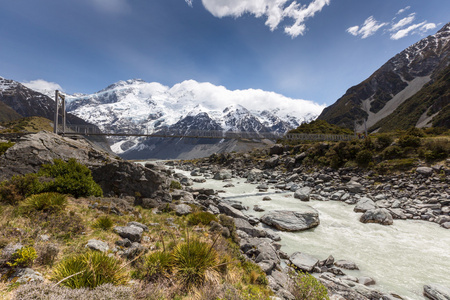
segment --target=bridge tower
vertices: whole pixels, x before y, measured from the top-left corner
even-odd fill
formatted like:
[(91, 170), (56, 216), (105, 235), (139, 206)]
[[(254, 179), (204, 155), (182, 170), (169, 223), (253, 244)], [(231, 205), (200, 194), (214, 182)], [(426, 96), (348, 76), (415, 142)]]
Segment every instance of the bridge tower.
[(59, 90), (55, 90), (55, 108), (54, 129), (54, 133), (58, 134), (58, 128), (59, 116), (61, 112), (62, 120), (62, 132), (63, 136), (65, 134), (66, 126), (66, 117), (65, 100), (65, 96), (61, 94), (60, 94)]

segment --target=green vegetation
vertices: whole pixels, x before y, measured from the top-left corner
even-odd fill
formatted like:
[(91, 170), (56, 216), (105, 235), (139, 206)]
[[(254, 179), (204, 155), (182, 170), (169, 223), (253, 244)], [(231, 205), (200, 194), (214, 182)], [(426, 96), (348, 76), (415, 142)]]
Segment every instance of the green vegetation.
[(349, 129), (337, 126), (338, 125), (330, 124), (323, 120), (314, 120), (309, 123), (305, 123), (294, 129), (288, 132), (289, 133), (296, 133), (319, 134), (345, 134), (345, 135), (349, 134), (353, 134), (353, 131), (349, 130)]
[(331, 167), (337, 169), (341, 167), (357, 167), (373, 169), (381, 173), (396, 171), (404, 171), (412, 168), (417, 164), (419, 160), (424, 160), (429, 163), (436, 163), (449, 157), (450, 153), (450, 137), (449, 130), (437, 128), (422, 129), (412, 128), (406, 131), (399, 131), (387, 133), (382, 133), (372, 134), (368, 137), (364, 139), (355, 139), (350, 141), (330, 142), (322, 142), (295, 144), (289, 141), (289, 145), (292, 149), (291, 152), (293, 156), (303, 152), (307, 156), (301, 161), (304, 166), (314, 166)]
[(289, 274), (290, 276), (291, 284), (290, 291), (296, 300), (329, 300), (327, 288), (321, 284), (317, 279), (310, 274), (299, 271), (297, 272), (293, 271)]
[(0, 124), (6, 128), (0, 132), (1, 133), (7, 133), (28, 132), (38, 132), (44, 130), (51, 132), (53, 132), (52, 121), (42, 117), (35, 117), (37, 116), (32, 117), (20, 118), (18, 119), (16, 115), (13, 119), (9, 120), (4, 120), (8, 122)]
[(182, 189), (182, 186), (180, 182), (175, 180), (172, 180), (170, 184), (170, 189)]
[(8, 149), (12, 147), (16, 143), (10, 142), (0, 142), (0, 155), (3, 155), (6, 151)]
[(12, 267), (28, 267), (32, 266), (33, 262), (37, 257), (36, 251), (33, 246), (29, 246), (27, 247), (23, 247), (15, 251), (12, 256), (12, 262), (7, 262), (7, 266), (8, 265)]
[(70, 194), (76, 197), (86, 197), (91, 195), (96, 196), (102, 196), (103, 193), (99, 185), (93, 180), (91, 172), (87, 167), (79, 163), (75, 159), (71, 159), (67, 162), (56, 158), (52, 164), (47, 164), (42, 166), (38, 174), (43, 177), (54, 178), (54, 180), (46, 184), (45, 191), (53, 191), (65, 194)]
[(108, 216), (101, 216), (93, 223), (93, 227), (96, 228), (106, 231), (110, 229), (111, 229), (114, 224), (113, 220)]
[(217, 221), (217, 220), (216, 216), (208, 212), (202, 211), (198, 211), (200, 212), (195, 212), (189, 215), (188, 218), (188, 224), (191, 225), (199, 225), (197, 224), (209, 225), (211, 221)]
[[(6, 203), (12, 205), (16, 205), (24, 199), (33, 195), (48, 192), (53, 192), (63, 194), (69, 194), (75, 197), (102, 196), (102, 191), (99, 185), (93, 180), (91, 172), (87, 167), (79, 163), (75, 159), (71, 159), (67, 162), (57, 159), (55, 159), (53, 164), (47, 164), (43, 166), (37, 174), (29, 174), (21, 176), (15, 176), (8, 180), (0, 183), (0, 203)], [(45, 200), (38, 200), (42, 198), (36, 197), (28, 201), (38, 201), (45, 202)], [(51, 197), (49, 195), (40, 197)]]
[(19, 210), (23, 213), (29, 213), (35, 211), (41, 211), (49, 213), (55, 213), (60, 211), (64, 209), (67, 203), (67, 196), (58, 193), (50, 192), (46, 192), (48, 193), (43, 193), (30, 196), (20, 203)]
[(128, 283), (128, 273), (120, 261), (102, 252), (94, 251), (89, 251), (89, 252), (68, 257), (54, 267), (52, 279), (59, 282), (60, 280), (62, 285), (72, 288), (94, 288), (109, 283), (116, 285), (122, 285)]

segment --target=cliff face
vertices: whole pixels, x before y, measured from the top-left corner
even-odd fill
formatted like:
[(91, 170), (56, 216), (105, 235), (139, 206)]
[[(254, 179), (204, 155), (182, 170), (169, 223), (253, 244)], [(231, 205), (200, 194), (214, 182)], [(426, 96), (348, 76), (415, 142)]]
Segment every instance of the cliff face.
[[(374, 130), (388, 130), (400, 128), (411, 125), (423, 127), (432, 125), (434, 117), (442, 119), (444, 112), (438, 112), (435, 116), (431, 112), (438, 101), (440, 107), (443, 108), (448, 105), (448, 101), (443, 92), (434, 93), (433, 84), (442, 79), (448, 71), (450, 63), (450, 22), (434, 35), (429, 36), (409, 47), (391, 59), (367, 79), (350, 89), (332, 105), (324, 109), (318, 119), (324, 120), (330, 123), (354, 129), (355, 121), (360, 130), (365, 119), (368, 127)], [(403, 119), (409, 120), (393, 124), (391, 121), (387, 123), (379, 122), (395, 112), (405, 103), (410, 102), (412, 98), (424, 89), (428, 88), (426, 95), (434, 94), (432, 99), (428, 99), (426, 107), (414, 108), (413, 111), (402, 110)], [(434, 116), (428, 119), (423, 114), (429, 114)]]

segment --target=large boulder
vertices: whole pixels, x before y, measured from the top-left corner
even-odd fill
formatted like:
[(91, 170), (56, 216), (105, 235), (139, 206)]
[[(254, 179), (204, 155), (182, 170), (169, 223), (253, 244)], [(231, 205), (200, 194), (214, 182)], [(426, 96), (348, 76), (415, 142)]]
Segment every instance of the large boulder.
[(232, 179), (232, 175), (231, 171), (223, 169), (218, 172), (214, 174), (213, 179), (218, 180)]
[(416, 167), (416, 172), (419, 174), (426, 176), (429, 176), (433, 174), (433, 169), (430, 167), (418, 167), (417, 169)]
[(153, 199), (170, 197), (167, 191), (169, 184), (168, 179), (165, 174), (156, 172), (141, 165), (132, 163), (125, 161), (116, 161), (99, 166), (91, 166), (92, 175), (94, 179), (101, 187), (104, 193), (106, 194), (133, 196), (139, 194), (145, 198), (153, 198)]
[(132, 242), (140, 242), (144, 230), (142, 228), (135, 226), (118, 226), (113, 229), (115, 233), (117, 233), (120, 237), (129, 239)]
[(304, 188), (297, 189), (294, 194), (294, 198), (299, 199), (302, 201), (309, 201), (310, 199), (311, 188), (307, 187), (302, 187)]
[(289, 260), (293, 266), (303, 271), (310, 272), (312, 271), (314, 267), (318, 264), (319, 260), (316, 258), (304, 253), (298, 252), (294, 252), (289, 258)]
[(367, 210), (371, 210), (377, 208), (377, 206), (374, 201), (367, 197), (364, 197), (359, 200), (354, 208), (354, 211), (357, 212), (366, 212)]
[(392, 225), (393, 223), (393, 218), (392, 216), (387, 209), (383, 208), (379, 208), (377, 209), (367, 210), (360, 218), (360, 222), (365, 223), (376, 223), (384, 225)]
[(226, 203), (222, 202), (220, 202), (217, 206), (220, 212), (226, 215), (230, 216), (234, 218), (239, 218), (247, 220), (248, 218), (243, 213), (238, 210), (234, 208), (230, 205)]
[(273, 211), (262, 216), (260, 220), (267, 225), (272, 226), (280, 230), (287, 231), (299, 231), (309, 229), (317, 226), (320, 224), (319, 215), (315, 209), (309, 207), (301, 210), (296, 211), (292, 211), (280, 210)]
[(431, 284), (427, 285), (424, 285), (423, 289), (423, 294), (428, 298), (434, 300), (450, 300), (450, 287), (446, 287), (438, 284)]
[(261, 229), (256, 228), (251, 225), (247, 220), (240, 218), (234, 218), (234, 221), (236, 229), (245, 232), (249, 235), (253, 237), (265, 237), (267, 236), (267, 232)]

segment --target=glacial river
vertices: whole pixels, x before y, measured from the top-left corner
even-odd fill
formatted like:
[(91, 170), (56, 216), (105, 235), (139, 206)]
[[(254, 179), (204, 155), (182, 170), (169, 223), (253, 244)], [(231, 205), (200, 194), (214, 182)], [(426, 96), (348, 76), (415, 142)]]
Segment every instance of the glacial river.
[[(275, 193), (275, 189), (269, 189), (267, 193), (261, 193), (256, 189), (256, 185), (245, 183), (245, 179), (231, 179), (235, 187), (227, 188), (222, 187), (227, 183), (220, 181), (208, 179), (205, 183), (194, 183), (194, 188), (209, 188), (226, 191), (219, 196), (232, 200), (240, 201), (250, 209), (243, 213), (260, 217), (268, 211), (281, 209), (292, 210), (305, 205), (309, 205), (319, 211), (320, 225), (314, 229), (295, 233), (276, 231), (281, 237), (282, 250), (289, 255), (296, 251), (304, 252), (312, 255), (321, 260), (325, 259), (331, 254), (337, 260), (343, 259), (355, 262), (359, 266), (360, 271), (353, 271), (343, 270), (346, 274), (358, 277), (365, 276), (374, 278), (377, 283), (374, 288), (382, 291), (395, 293), (407, 299), (425, 299), (423, 294), (423, 284), (436, 283), (446, 286), (450, 286), (450, 230), (445, 229), (434, 223), (421, 221), (410, 221), (394, 220), (394, 225), (384, 226), (377, 224), (364, 224), (358, 221), (361, 213), (353, 213), (353, 205), (332, 201), (311, 201), (306, 203), (294, 198), (292, 192), (284, 193)], [(252, 209), (257, 204), (266, 212), (257, 212)], [(265, 195), (271, 196), (271, 201), (262, 201)], [(177, 171), (188, 176), (189, 172)]]

